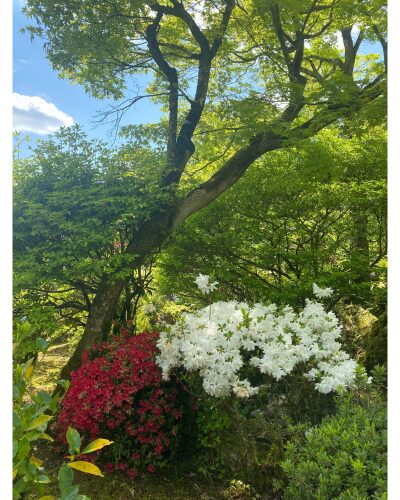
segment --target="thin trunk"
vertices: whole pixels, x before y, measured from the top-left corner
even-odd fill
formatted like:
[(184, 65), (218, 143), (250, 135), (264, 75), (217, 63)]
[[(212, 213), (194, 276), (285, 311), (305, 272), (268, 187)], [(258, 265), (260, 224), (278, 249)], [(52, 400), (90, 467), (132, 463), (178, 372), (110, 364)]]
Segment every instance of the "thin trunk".
[(357, 214), (354, 218), (354, 234), (355, 246), (357, 254), (359, 261), (358, 265), (359, 269), (359, 275), (356, 280), (358, 283), (370, 281), (370, 266), (369, 262), (370, 256), (369, 250), (368, 229), (368, 218), (366, 214)]

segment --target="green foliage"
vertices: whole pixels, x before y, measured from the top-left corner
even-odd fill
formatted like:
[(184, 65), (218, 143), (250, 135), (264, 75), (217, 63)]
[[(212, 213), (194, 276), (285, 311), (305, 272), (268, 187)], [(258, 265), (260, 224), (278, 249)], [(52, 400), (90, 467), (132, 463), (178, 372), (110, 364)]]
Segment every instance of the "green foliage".
[[(340, 30), (358, 26), (366, 41), (385, 47), (386, 9), (383, 1), (353, 3), (343, 0), (321, 6), (314, 2), (246, 0), (239, 5), (233, 1), (233, 13), (229, 20), (225, 8), (230, 2), (172, 2), (162, 5), (141, 0), (104, 3), (95, 1), (56, 3), (46, 0), (29, 0), (23, 10), (33, 24), (26, 28), (33, 37), (43, 38), (48, 59), (61, 76), (81, 85), (96, 98), (126, 99), (114, 107), (117, 127), (123, 113), (142, 97), (151, 97), (166, 114), (171, 99), (166, 67), (176, 69), (179, 87), (176, 118), (163, 116), (159, 124), (126, 126), (121, 134), (128, 142), (117, 152), (96, 141), (88, 141), (77, 127), (56, 134), (55, 138), (41, 143), (29, 160), (17, 160), (15, 196), (15, 291), (28, 291), (33, 302), (33, 288), (40, 303), (53, 306), (66, 328), (83, 327), (101, 277), (127, 280), (124, 303), (119, 303), (125, 322), (134, 319), (138, 297), (145, 287), (131, 276), (134, 257), (125, 251), (150, 220), (160, 235), (157, 216), (169, 211), (172, 221), (180, 204), (177, 198), (208, 179), (240, 149), (261, 132), (279, 136), (286, 154), (271, 155), (271, 162), (261, 162), (248, 185), (245, 204), (240, 189), (206, 212), (180, 233), (163, 265), (180, 283), (173, 289), (193, 297), (193, 289), (188, 284), (188, 275), (213, 261), (223, 279), (226, 297), (276, 300), (299, 305), (317, 277), (322, 285), (334, 284), (352, 301), (375, 307), (380, 289), (370, 289), (369, 267), (377, 268), (385, 253), (384, 217), (382, 175), (370, 175), (383, 157), (379, 127), (385, 114), (384, 93), (354, 116), (343, 118), (331, 137), (308, 141), (305, 148), (291, 137), (291, 129), (314, 122), (316, 131), (332, 121), (318, 121), (329, 110), (359, 108), (358, 92), (369, 83), (373, 92), (377, 80), (384, 89), (384, 62), (379, 54), (354, 53), (354, 72), (347, 68), (351, 54), (340, 49)], [(191, 145), (184, 155), (182, 180), (164, 189), (161, 174), (166, 172), (166, 147), (177, 128), (178, 143)], [(132, 77), (145, 73), (143, 94), (131, 97)], [(355, 146), (349, 138), (371, 128), (371, 123), (377, 128)], [(193, 136), (183, 134), (188, 124), (196, 129)], [(203, 57), (211, 54), (209, 75)], [(153, 51), (149, 40), (152, 29), (156, 34)], [(207, 248), (208, 256), (198, 256), (198, 248)], [(279, 9), (279, 30), (272, 10)], [(200, 69), (197, 92), (193, 75)], [(384, 269), (375, 280), (384, 283)], [(199, 111), (201, 120), (190, 122)]]
[[(43, 495), (45, 485), (50, 482), (50, 478), (42, 466), (42, 462), (33, 455), (33, 443), (39, 439), (45, 439), (51, 441), (53, 440), (46, 432), (48, 424), (57, 407), (60, 398), (60, 394), (51, 397), (47, 392), (41, 391), (34, 395), (30, 401), (26, 399), (26, 389), (32, 377), (34, 367), (32, 358), (25, 363), (15, 365), (13, 373), (13, 498), (18, 499), (35, 490), (39, 495)], [(20, 328), (21, 336), (29, 330), (26, 321)], [(37, 348), (42, 352), (46, 351), (47, 346), (41, 345)], [(69, 387), (66, 382), (64, 388)]]
[(337, 414), (323, 420), (320, 426), (315, 427), (306, 432), (306, 437), (289, 442), (286, 447), (285, 459), (282, 463), (282, 467), (287, 477), (287, 483), (282, 488), (284, 499), (300, 499), (319, 498), (323, 499), (368, 498), (387, 499), (386, 486), (386, 423), (387, 417), (385, 403), (377, 396), (361, 401), (352, 394), (343, 396), (338, 405)]
[(42, 335), (48, 336), (52, 332), (58, 327), (54, 321), (54, 311), (50, 311), (39, 305), (33, 305), (29, 313), (29, 321), (25, 315), (25, 320), (16, 322), (13, 332), (13, 359), (17, 362), (25, 362), (32, 356), (36, 359), (39, 352), (45, 352), (49, 345), (47, 340)]
[(227, 439), (233, 430), (232, 423), (224, 407), (215, 399), (204, 394), (197, 399), (196, 418), (196, 434), (197, 460), (197, 470), (207, 478), (217, 477), (222, 478), (227, 473), (226, 446)]
[[(16, 364), (13, 371), (13, 499), (18, 500), (35, 491), (42, 497), (45, 492), (45, 485), (53, 481), (43, 466), (43, 462), (34, 456), (34, 442), (40, 439), (54, 441), (46, 431), (49, 423), (53, 418), (61, 398), (60, 392), (53, 396), (44, 391), (39, 391), (29, 399), (26, 395), (26, 390), (32, 378), (34, 370), (34, 359), (30, 358), (25, 364)], [(98, 439), (90, 443), (81, 451), (81, 439), (79, 434), (75, 429), (69, 428), (66, 435), (70, 448), (69, 463), (61, 465), (58, 476), (61, 495), (60, 500), (91, 500), (84, 495), (78, 495), (79, 487), (73, 485), (73, 473), (72, 468), (91, 474), (102, 476), (101, 471), (94, 464), (84, 461), (75, 461), (81, 455), (91, 453), (113, 443), (104, 439)], [(31, 330), (31, 325), (27, 321), (17, 326), (17, 341), (22, 343)], [(45, 353), (48, 347), (44, 339), (38, 339), (37, 346), (38, 352)], [(69, 386), (69, 382), (61, 381), (59, 385), (66, 391)]]
[[(343, 72), (344, 52), (338, 43), (341, 28), (357, 25), (368, 42), (379, 43), (386, 35), (386, 10), (384, 1), (354, 2), (343, 0), (307, 11), (316, 5), (309, 1), (267, 2), (263, 0), (245, 0), (240, 6), (236, 5), (228, 26), (227, 33), (213, 63), (205, 112), (221, 129), (221, 123), (235, 131), (221, 136), (206, 135), (207, 149), (214, 152), (204, 163), (234, 145), (242, 143), (266, 126), (272, 124), (281, 113), (282, 107), (293, 99), (293, 95), (301, 91), (300, 79), (290, 78), (284, 63), (286, 58), (272, 21), (270, 7), (279, 4), (287, 51), (293, 52), (298, 30), (303, 30), (306, 41), (300, 75), (307, 78), (304, 118), (328, 105), (346, 102), (357, 87), (351, 76)], [(83, 86), (87, 92), (98, 98), (127, 99), (121, 103), (122, 109), (136, 100), (130, 94), (133, 80), (137, 74), (147, 75), (146, 82), (138, 95), (148, 95), (165, 109), (168, 102), (168, 83), (164, 74), (154, 70), (154, 56), (146, 42), (146, 30), (154, 21), (158, 4), (141, 0), (104, 3), (92, 0), (83, 2), (54, 3), (48, 0), (29, 0), (22, 12), (34, 22), (25, 29), (34, 37), (43, 38), (48, 59), (61, 76)], [(197, 70), (200, 47), (186, 17), (198, 24), (202, 34), (210, 45), (221, 33), (222, 13), (226, 5), (225, 1), (204, 2), (201, 7), (186, 0), (178, 3), (186, 10), (187, 17), (180, 15), (176, 4), (169, 2), (157, 28), (157, 39), (162, 55), (169, 65), (177, 69), (180, 89), (185, 96), (193, 94), (193, 72)], [(355, 76), (358, 85), (368, 83), (382, 70), (383, 62), (379, 54), (362, 54), (361, 49), (356, 59)], [(183, 123), (188, 104), (183, 98), (179, 105), (179, 121)], [(285, 130), (285, 120), (279, 125), (280, 131)], [(201, 164), (205, 155), (200, 154)]]
[(133, 255), (124, 253), (134, 233), (156, 207), (160, 209), (169, 203), (169, 194), (159, 188), (157, 172), (159, 168), (162, 145), (145, 148), (147, 127), (137, 127), (125, 133), (131, 142), (117, 150), (108, 149), (101, 141), (89, 140), (78, 126), (62, 130), (49, 139), (40, 141), (29, 158), (15, 160), (14, 207), (14, 311), (16, 319), (27, 315), (33, 327), (31, 339), (26, 338), (16, 355), (23, 362), (33, 352), (37, 335), (58, 336), (70, 330), (83, 327), (101, 276), (113, 274), (114, 278), (127, 280), (127, 296), (134, 295), (145, 288), (137, 270), (132, 268)]
[(78, 283), (118, 268), (120, 272), (130, 270), (129, 257), (121, 255), (121, 248), (129, 239), (133, 229), (144, 219), (149, 199), (146, 195), (151, 187), (146, 185), (146, 179), (131, 175), (133, 170), (132, 159), (124, 159), (125, 151), (111, 151), (100, 141), (88, 140), (77, 125), (56, 133), (54, 137), (38, 144), (31, 158), (17, 161), (15, 167), (14, 210), (14, 260), (16, 271), (15, 290), (34, 289), (45, 282), (49, 295), (56, 285)]
[(314, 282), (331, 287), (336, 291), (334, 299), (362, 305), (374, 314), (380, 314), (385, 307), (386, 295), (386, 134), (383, 126), (365, 130), (361, 136), (348, 136), (347, 132), (339, 127), (326, 130), (302, 145), (273, 153), (253, 167), (244, 178), (212, 204), (193, 216), (178, 229), (160, 257), (157, 279), (161, 294), (173, 289), (182, 302), (205, 302), (193, 282), (198, 273), (210, 274), (210, 268), (217, 276), (220, 283), (217, 298), (288, 303), (296, 307), (302, 306)]

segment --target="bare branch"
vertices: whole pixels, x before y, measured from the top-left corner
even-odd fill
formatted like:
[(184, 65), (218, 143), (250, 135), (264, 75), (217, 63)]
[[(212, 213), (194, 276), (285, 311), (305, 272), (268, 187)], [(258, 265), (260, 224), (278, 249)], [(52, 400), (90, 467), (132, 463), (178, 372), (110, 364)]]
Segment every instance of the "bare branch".
[(127, 99), (123, 101), (117, 105), (110, 105), (103, 111), (96, 113), (97, 120), (93, 120), (95, 124), (98, 125), (106, 123), (113, 123), (112, 131), (116, 131), (114, 132), (117, 133), (120, 123), (123, 117), (129, 109), (142, 99), (161, 96), (166, 96), (170, 94), (166, 92), (162, 92), (160, 93), (138, 95), (132, 98)]

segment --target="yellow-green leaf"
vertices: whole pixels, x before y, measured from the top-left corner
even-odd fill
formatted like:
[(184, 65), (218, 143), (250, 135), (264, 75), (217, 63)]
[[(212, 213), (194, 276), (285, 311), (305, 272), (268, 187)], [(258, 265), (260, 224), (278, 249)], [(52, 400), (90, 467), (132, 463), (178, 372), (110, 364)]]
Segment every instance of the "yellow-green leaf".
[(33, 456), (31, 456), (29, 460), (30, 460), (31, 463), (37, 467), (40, 467), (42, 465), (43, 461), (40, 460)]
[(81, 453), (83, 454), (88, 453), (90, 453), (103, 448), (104, 447), (112, 444), (114, 442), (106, 439), (99, 438), (89, 443)]
[(51, 442), (55, 441), (54, 440), (51, 436), (46, 433), (42, 433), (39, 435), (39, 439), (40, 438), (47, 440)]
[(99, 468), (95, 465), (89, 462), (83, 461), (75, 461), (77, 462), (73, 462), (66, 464), (70, 467), (83, 472), (94, 475), (104, 477), (104, 476)]
[(29, 366), (25, 371), (25, 379), (28, 380), (31, 378), (31, 377), (34, 369), (33, 365)]
[(56, 498), (55, 497), (50, 495), (45, 495), (47, 496), (40, 497), (39, 500), (56, 500)]
[(13, 468), (12, 477), (14, 480), (18, 472), (16, 468), (14, 470)]
[(46, 423), (53, 418), (51, 417), (53, 416), (46, 415), (42, 415), (36, 418), (32, 421), (30, 423), (25, 429), (25, 431), (32, 430), (41, 426)]

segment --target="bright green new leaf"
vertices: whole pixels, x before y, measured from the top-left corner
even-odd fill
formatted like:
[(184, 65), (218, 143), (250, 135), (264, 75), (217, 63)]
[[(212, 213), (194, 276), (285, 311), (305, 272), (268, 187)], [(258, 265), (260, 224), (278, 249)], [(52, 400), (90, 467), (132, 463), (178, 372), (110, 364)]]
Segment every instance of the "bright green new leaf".
[(43, 474), (42, 474), (38, 476), (37, 476), (34, 481), (37, 483), (41, 483), (46, 484), (50, 483), (51, 481), (49, 477)]
[(26, 428), (25, 426), (25, 431), (27, 431), (35, 429), (45, 424), (50, 420), (52, 419), (52, 416), (46, 415), (41, 415), (30, 422)]
[(47, 441), (53, 442), (54, 440), (51, 436), (46, 433), (41, 433), (38, 437), (42, 439), (49, 440)]
[(31, 463), (37, 467), (40, 467), (43, 463), (43, 461), (36, 458), (37, 457), (31, 456), (29, 460), (30, 460)]
[(29, 441), (26, 435), (20, 440), (19, 444), (18, 455), (19, 460), (24, 460), (27, 456), (31, 448)]

